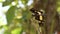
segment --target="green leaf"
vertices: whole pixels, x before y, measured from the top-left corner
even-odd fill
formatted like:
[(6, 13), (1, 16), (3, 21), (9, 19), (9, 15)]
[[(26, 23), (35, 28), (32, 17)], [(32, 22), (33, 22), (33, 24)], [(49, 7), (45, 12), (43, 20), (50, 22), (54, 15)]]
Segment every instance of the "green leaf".
[(6, 14), (6, 19), (7, 17), (8, 24), (12, 22), (12, 21), (15, 16), (15, 14), (16, 6), (14, 6), (10, 7), (10, 8)]
[(27, 7), (26, 10), (25, 10), (21, 13), (23, 13), (22, 16), (24, 17), (21, 17), (25, 20), (28, 19), (28, 21), (31, 17), (31, 13)]
[(30, 19), (31, 17), (31, 13), (30, 11), (27, 15), (27, 19)]
[(20, 34), (20, 33), (22, 29), (23, 28), (17, 28), (11, 31), (13, 32), (10, 33), (15, 34)]
[(11, 4), (14, 0), (5, 0), (7, 1), (3, 2), (3, 6), (6, 6)]

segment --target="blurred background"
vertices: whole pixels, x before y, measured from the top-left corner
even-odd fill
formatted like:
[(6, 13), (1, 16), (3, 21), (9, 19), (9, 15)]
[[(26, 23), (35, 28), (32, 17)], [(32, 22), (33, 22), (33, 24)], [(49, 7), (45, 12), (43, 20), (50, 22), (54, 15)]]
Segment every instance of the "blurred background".
[(31, 11), (30, 13), (29, 9), (31, 6), (33, 2), (33, 0), (0, 0), (0, 34), (26, 34), (25, 31), (25, 30), (29, 28), (26, 28), (30, 25), (29, 24), (28, 22), (24, 22), (30, 19), (31, 17)]
[[(33, 34), (38, 34), (36, 31), (37, 28), (35, 27), (38, 27), (38, 24), (36, 23), (37, 21), (33, 19), (31, 22), (32, 17), (31, 19), (32, 15), (31, 11), (30, 13), (30, 8), (34, 7), (33, 6), (33, 0), (0, 0), (0, 34), (30, 34), (28, 33)], [(60, 16), (60, 0), (57, 0), (57, 11)], [(34, 24), (34, 22), (35, 22), (35, 23)], [(31, 25), (31, 23), (32, 23), (32, 24)]]

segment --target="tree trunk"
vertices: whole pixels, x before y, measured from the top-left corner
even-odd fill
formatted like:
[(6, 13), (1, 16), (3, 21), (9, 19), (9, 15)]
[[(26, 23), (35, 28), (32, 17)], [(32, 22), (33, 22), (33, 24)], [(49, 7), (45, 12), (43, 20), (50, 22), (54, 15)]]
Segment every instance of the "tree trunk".
[(54, 26), (56, 22), (55, 22), (56, 10), (56, 0), (48, 0), (48, 2), (46, 8), (46, 34), (53, 34), (53, 31), (55, 27)]

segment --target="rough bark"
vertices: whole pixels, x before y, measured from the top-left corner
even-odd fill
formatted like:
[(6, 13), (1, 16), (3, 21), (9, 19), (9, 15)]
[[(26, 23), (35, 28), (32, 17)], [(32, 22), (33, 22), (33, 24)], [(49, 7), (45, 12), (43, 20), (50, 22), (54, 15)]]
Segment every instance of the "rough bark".
[(34, 0), (34, 4), (33, 2), (34, 6), (33, 4), (34, 9), (39, 10), (44, 8), (44, 0)]
[(53, 30), (54, 28), (55, 22), (56, 10), (56, 0), (48, 0), (48, 2), (46, 8), (46, 34), (53, 34)]
[(57, 22), (55, 30), (58, 32), (60, 32), (60, 15), (58, 13), (56, 17), (56, 22)]

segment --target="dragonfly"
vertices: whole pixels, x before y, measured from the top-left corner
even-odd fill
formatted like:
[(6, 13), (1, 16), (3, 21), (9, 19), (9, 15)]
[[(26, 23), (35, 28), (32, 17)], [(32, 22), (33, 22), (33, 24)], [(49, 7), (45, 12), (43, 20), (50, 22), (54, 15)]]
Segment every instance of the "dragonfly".
[(39, 27), (38, 30), (40, 33), (38, 34), (42, 34), (42, 28), (44, 24), (44, 11), (42, 10), (37, 10), (33, 8), (31, 8), (30, 11), (32, 12), (32, 16), (35, 17), (36, 20), (38, 20)]

